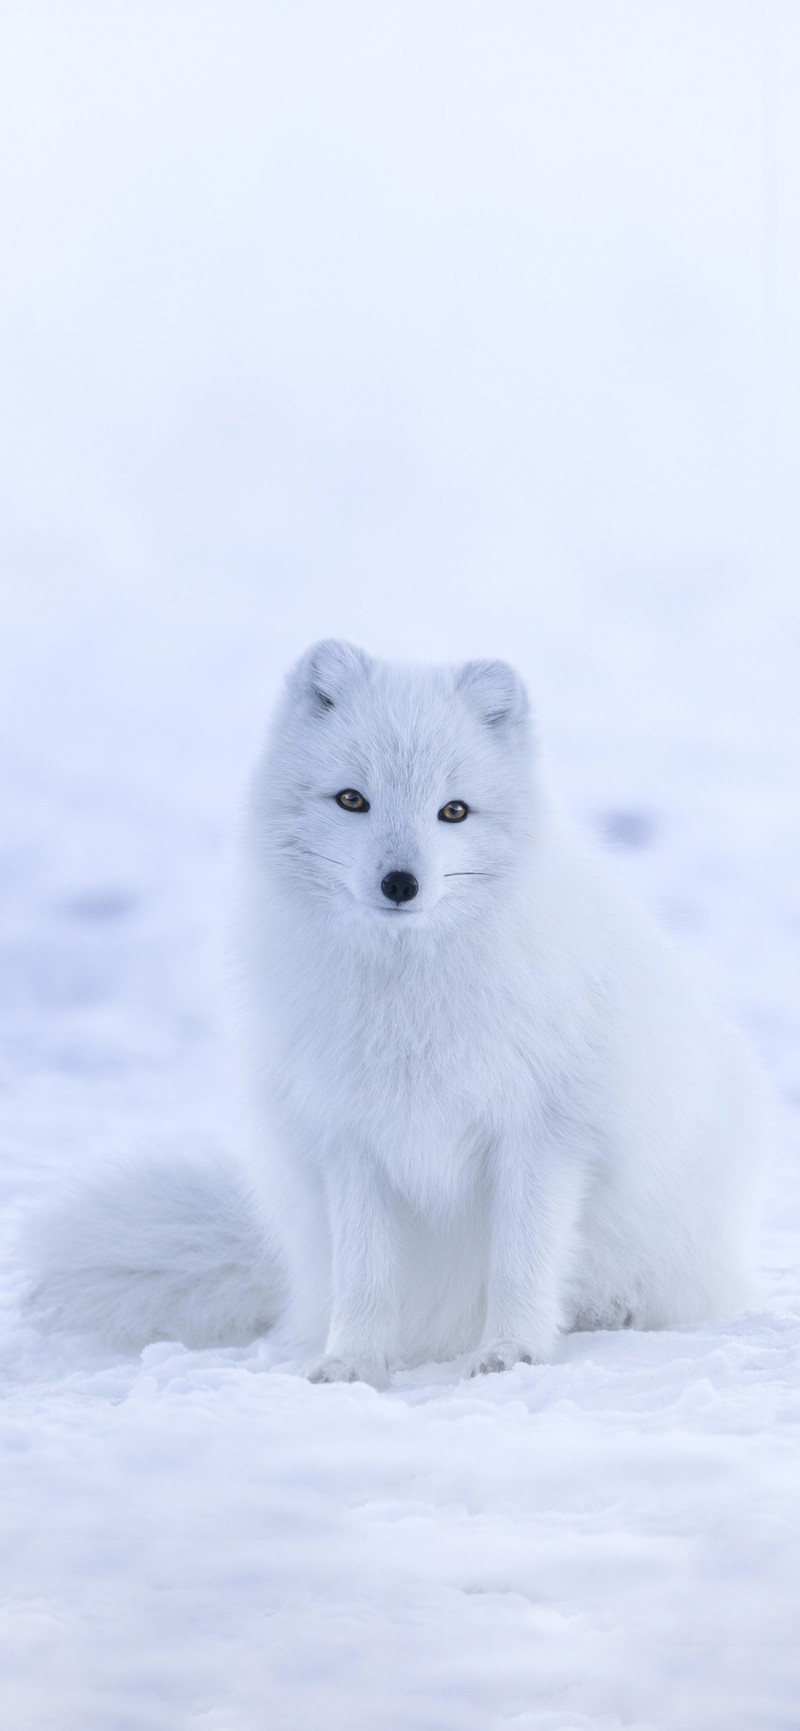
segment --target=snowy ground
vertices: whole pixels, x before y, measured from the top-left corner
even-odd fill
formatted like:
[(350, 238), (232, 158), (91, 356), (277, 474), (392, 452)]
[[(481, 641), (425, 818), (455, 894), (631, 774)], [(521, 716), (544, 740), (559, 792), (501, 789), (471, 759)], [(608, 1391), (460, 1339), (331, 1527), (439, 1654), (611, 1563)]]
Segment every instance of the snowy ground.
[(13, 1252), (3, 1291), (2, 1669), (5, 1722), (23, 1731), (495, 1731), (793, 1731), (800, 1717), (800, 1171), (797, 1142), (800, 933), (796, 577), (760, 520), (757, 11), (736, 5), (631, 9), (612, 0), (602, 10), (508, 5), (496, 30), (479, 8), (316, 7), (144, 8), (139, 15), (80, 5), (9, 14), (3, 75), (18, 178), (2, 188), (17, 244), (3, 299), (10, 382), (0, 655), (2, 1191), (10, 1238), (23, 1209), (85, 1160), (235, 1135), (236, 1100), (224, 1055), (225, 908), (238, 800), (281, 669), (310, 639), (334, 630), (385, 654), (509, 654), (529, 677), (554, 775), (717, 998), (748, 1030), (774, 1081), (779, 1109), (758, 1313), (675, 1334), (573, 1337), (558, 1364), (467, 1383), (441, 1366), (391, 1388), (313, 1387), (273, 1362), (269, 1345), (202, 1353), (160, 1343), (133, 1361), (23, 1325)]
[[(793, 1727), (799, 1688), (797, 1545), (800, 1510), (800, 1208), (796, 1168), (784, 1156), (773, 1188), (764, 1303), (757, 1315), (672, 1334), (574, 1337), (559, 1364), (466, 1384), (440, 1368), (379, 1395), (364, 1387), (313, 1387), (272, 1363), (269, 1347), (201, 1353), (159, 1344), (132, 1363), (67, 1340), (43, 1340), (19, 1322), (12, 1277), (4, 1323), (3, 1675), (8, 1722), (35, 1731), (141, 1731), (178, 1726), (462, 1730), (507, 1724), (537, 1731)], [(267, 693), (250, 677), (255, 620), (247, 594), (230, 588), (220, 609), (238, 658), (203, 620), (159, 668), (151, 659), (148, 606), (134, 606), (118, 632), (84, 610), (72, 638), (57, 630), (44, 658), (41, 629), (18, 631), (7, 660), (4, 786), (15, 829), (3, 853), (4, 1190), (12, 1209), (44, 1190), (48, 1170), (196, 1134), (228, 1141), (235, 1112), (219, 1046), (214, 931), (226, 878), (224, 839), (247, 754), (239, 747)], [(684, 680), (680, 718), (642, 710), (596, 660), (590, 629), (580, 680), (568, 623), (548, 678), (553, 752), (586, 818), (638, 844), (620, 851), (624, 868), (755, 1038), (785, 1098), (796, 1097), (797, 816), (782, 796), (789, 765), (777, 755), (791, 698), (783, 629), (764, 627), (763, 592), (736, 624), (709, 712), (706, 662), (729, 605), (724, 588), (690, 607), (698, 666), (660, 623), (634, 643), (654, 681)], [(533, 633), (512, 648), (534, 673)], [(747, 691), (757, 648), (761, 705)], [(781, 1109), (781, 1145), (790, 1150), (787, 1103)]]

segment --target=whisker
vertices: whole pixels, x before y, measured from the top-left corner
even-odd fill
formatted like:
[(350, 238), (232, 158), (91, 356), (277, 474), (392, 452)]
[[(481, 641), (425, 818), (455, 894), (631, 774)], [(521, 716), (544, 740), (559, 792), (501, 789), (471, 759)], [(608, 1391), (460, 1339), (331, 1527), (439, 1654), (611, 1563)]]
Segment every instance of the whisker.
[(335, 859), (331, 856), (327, 856), (299, 845), (295, 845), (291, 851), (301, 853), (307, 858), (323, 860), (327, 863), (332, 863), (346, 869), (345, 862)]
[(495, 877), (497, 874), (492, 872), (475, 870), (476, 871), (449, 872), (442, 875), (445, 877), (479, 876), (487, 878)]

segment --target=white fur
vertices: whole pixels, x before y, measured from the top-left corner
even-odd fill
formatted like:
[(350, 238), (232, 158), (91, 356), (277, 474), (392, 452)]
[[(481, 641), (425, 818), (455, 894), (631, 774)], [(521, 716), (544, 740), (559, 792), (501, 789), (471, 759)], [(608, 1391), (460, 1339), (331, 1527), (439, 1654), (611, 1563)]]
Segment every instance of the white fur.
[[(247, 984), (246, 1042), (251, 1080), (250, 1184), (209, 1162), (123, 1177), (76, 1202), (66, 1229), (50, 1221), (40, 1259), (39, 1306), (61, 1320), (93, 1327), (110, 1311), (115, 1338), (134, 1341), (170, 1332), (187, 1340), (243, 1338), (274, 1319), (280, 1307), (277, 1269), (261, 1221), (270, 1219), (288, 1295), (277, 1326), (289, 1352), (309, 1358), (312, 1378), (384, 1381), (392, 1366), (470, 1353), (475, 1370), (552, 1358), (563, 1329), (680, 1324), (737, 1308), (745, 1296), (761, 1137), (761, 1084), (745, 1046), (696, 995), (668, 947), (554, 810), (542, 787), (523, 685), (505, 663), (472, 663), (460, 668), (408, 668), (375, 661), (348, 645), (330, 641), (312, 648), (291, 675), (251, 800), (243, 955)], [(415, 873), (420, 894), (397, 909), (380, 893), (383, 876), (396, 867)], [(369, 812), (342, 811), (334, 796), (345, 787), (362, 792)], [(448, 825), (436, 816), (453, 799), (471, 807), (465, 822)]]
[(245, 1343), (272, 1324), (281, 1304), (278, 1261), (241, 1165), (220, 1157), (216, 1150), (197, 1150), (140, 1156), (117, 1167), (99, 1169), (29, 1217), (23, 1227), (23, 1255), (34, 1276), (26, 1300), (26, 1312), (37, 1324), (97, 1335), (121, 1349), (138, 1348), (157, 1339), (179, 1339), (191, 1346)]
[[(472, 1351), (477, 1369), (551, 1358), (563, 1328), (684, 1323), (735, 1307), (744, 1295), (760, 1128), (760, 1088), (750, 1057), (734, 1033), (697, 998), (667, 946), (555, 813), (540, 784), (523, 686), (503, 663), (473, 663), (459, 669), (397, 667), (332, 641), (312, 648), (292, 675), (256, 785), (252, 807), (247, 955), (254, 1090), (253, 1164), (283, 1248), (290, 1296), (281, 1327), (293, 1350), (319, 1356), (314, 1377), (383, 1380), (390, 1366)], [(421, 886), (416, 900), (394, 909), (380, 892), (381, 879), (393, 867), (412, 871)], [(344, 787), (359, 790), (371, 803), (368, 813), (344, 812), (333, 797)], [(452, 799), (469, 804), (467, 821), (447, 825), (436, 814)]]

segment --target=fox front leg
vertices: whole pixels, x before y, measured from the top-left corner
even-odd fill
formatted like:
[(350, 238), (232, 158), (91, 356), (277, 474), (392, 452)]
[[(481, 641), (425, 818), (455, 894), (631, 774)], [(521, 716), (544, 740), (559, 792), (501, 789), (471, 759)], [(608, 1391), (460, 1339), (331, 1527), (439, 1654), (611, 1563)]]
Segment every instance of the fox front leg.
[(329, 1173), (328, 1191), (332, 1253), (332, 1304), (330, 1325), (323, 1357), (307, 1370), (311, 1382), (364, 1381), (381, 1388), (389, 1381), (388, 1354), (396, 1323), (396, 1245), (391, 1201), (382, 1178), (369, 1160), (350, 1153), (335, 1162)]
[(519, 1363), (547, 1362), (554, 1357), (564, 1325), (564, 1294), (567, 1277), (575, 1255), (578, 1212), (584, 1185), (583, 1167), (571, 1149), (556, 1144), (537, 1151), (533, 1137), (519, 1133), (500, 1141), (493, 1151), (490, 1166), (491, 1196), (491, 1237), (486, 1320), (482, 1342), (472, 1362), (470, 1375), (501, 1371)]

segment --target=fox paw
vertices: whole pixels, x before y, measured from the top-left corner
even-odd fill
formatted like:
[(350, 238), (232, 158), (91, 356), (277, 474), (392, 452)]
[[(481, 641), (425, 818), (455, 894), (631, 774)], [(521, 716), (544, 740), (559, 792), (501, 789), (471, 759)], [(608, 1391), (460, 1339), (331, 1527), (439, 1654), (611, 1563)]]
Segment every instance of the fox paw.
[(495, 1341), (484, 1346), (475, 1356), (470, 1369), (470, 1377), (504, 1371), (512, 1368), (517, 1363), (530, 1364), (535, 1361), (537, 1355), (523, 1345), (507, 1341)]
[(376, 1388), (386, 1387), (389, 1379), (386, 1363), (375, 1360), (352, 1360), (326, 1356), (309, 1367), (306, 1372), (307, 1380), (316, 1384), (341, 1382), (350, 1383), (358, 1381), (367, 1383)]

